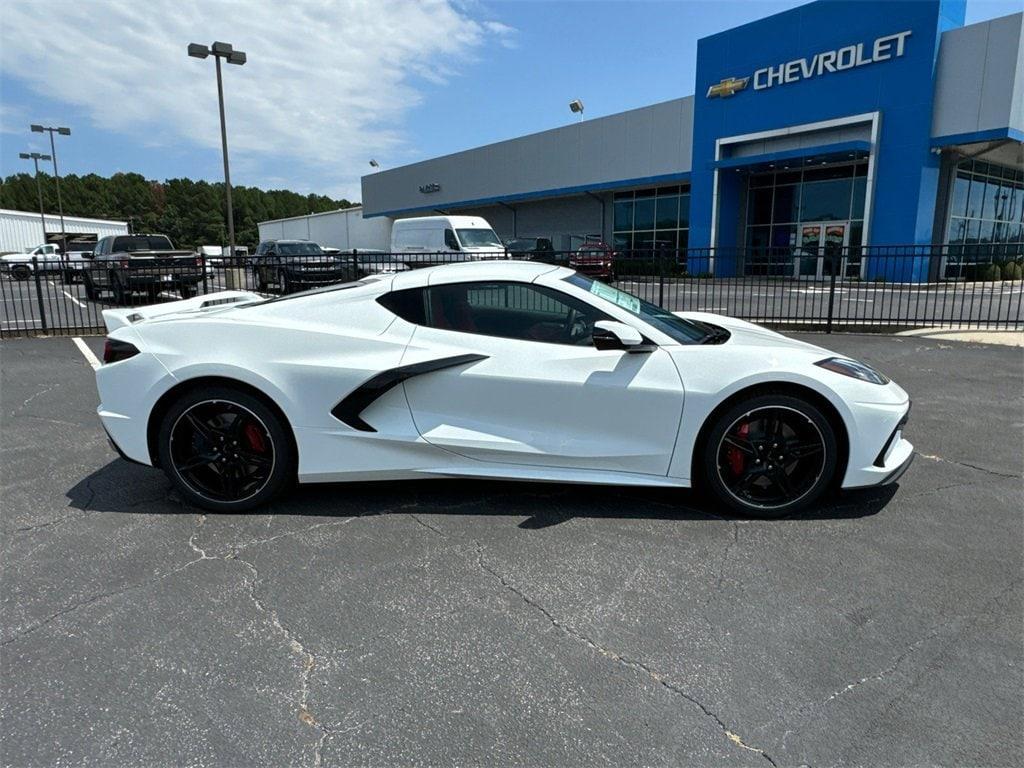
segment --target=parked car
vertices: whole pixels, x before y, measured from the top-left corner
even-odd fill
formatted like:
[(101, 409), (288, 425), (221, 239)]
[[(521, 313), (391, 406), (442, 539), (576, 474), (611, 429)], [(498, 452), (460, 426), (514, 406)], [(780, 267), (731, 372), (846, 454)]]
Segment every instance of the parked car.
[(486, 219), (472, 216), (432, 216), (396, 220), (392, 226), (391, 243), (391, 252), (400, 255), (404, 262), (410, 265), (418, 265), (505, 258), (505, 248)]
[(0, 257), (0, 270), (8, 274), (15, 280), (26, 280), (33, 274), (33, 269), (38, 269), (40, 273), (61, 271), (63, 261), (59, 246), (51, 243), (39, 245), (23, 253), (10, 253)]
[(175, 249), (169, 238), (161, 234), (136, 234), (103, 237), (96, 245), (90, 264), (82, 271), (86, 295), (90, 299), (97, 299), (102, 291), (110, 291), (118, 304), (126, 303), (134, 292), (145, 292), (153, 302), (162, 291), (178, 291), (184, 299), (192, 296), (203, 277), (203, 258), (193, 251)]
[(543, 260), (552, 258), (554, 254), (552, 242), (549, 238), (531, 237), (517, 238), (506, 241), (505, 246), (509, 258), (519, 260)]
[(350, 260), (354, 254), (360, 277), (375, 274), (391, 274), (399, 272), (408, 271), (409, 267), (399, 257), (380, 250), (370, 249), (355, 249), (347, 253)]
[(318, 286), (352, 281), (359, 277), (351, 260), (340, 254), (328, 254), (316, 243), (310, 241), (281, 239), (264, 241), (260, 243), (253, 257), (254, 265), (253, 269), (257, 291), (266, 292), (273, 288), (285, 294)]
[(94, 250), (70, 250), (67, 255), (67, 259), (63, 261), (63, 271), (64, 281), (68, 283), (78, 282), (82, 280), (85, 272), (91, 264), (94, 254)]
[(583, 245), (570, 257), (569, 262), (570, 267), (585, 275), (610, 282), (615, 280), (614, 262), (615, 252), (610, 246), (602, 242), (590, 242)]
[(102, 313), (109, 332), (97, 377), (102, 425), (122, 457), (162, 469), (185, 502), (217, 512), (235, 513), (258, 507), (295, 483), (458, 477), (705, 489), (714, 500), (714, 511), (765, 517), (788, 516), (838, 488), (876, 487), (897, 480), (915, 455), (904, 433), (910, 408), (908, 393), (870, 366), (745, 321), (705, 312), (674, 313), (562, 267), (510, 260), (447, 265), (270, 299), (236, 290), (153, 307), (108, 309)]

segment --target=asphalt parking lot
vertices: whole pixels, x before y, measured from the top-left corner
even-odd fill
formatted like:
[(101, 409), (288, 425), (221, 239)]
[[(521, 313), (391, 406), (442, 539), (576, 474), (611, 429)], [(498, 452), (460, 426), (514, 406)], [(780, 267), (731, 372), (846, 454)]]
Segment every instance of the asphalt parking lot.
[(2, 579), (0, 753), (4, 765), (294, 765), (331, 766), (380, 765), (1021, 765), (1024, 761), (1021, 508), (1024, 362), (1019, 349), (913, 338), (852, 336), (813, 337), (814, 341), (877, 365), (912, 393), (914, 406), (908, 433), (920, 455), (897, 487), (849, 494), (796, 518), (771, 523), (723, 519), (682, 492), (547, 485), (436, 481), (301, 488), (260, 515), (204, 515), (178, 501), (160, 472), (119, 461), (109, 448), (97, 420), (92, 372), (70, 339), (18, 339), (0, 345), (2, 364)]

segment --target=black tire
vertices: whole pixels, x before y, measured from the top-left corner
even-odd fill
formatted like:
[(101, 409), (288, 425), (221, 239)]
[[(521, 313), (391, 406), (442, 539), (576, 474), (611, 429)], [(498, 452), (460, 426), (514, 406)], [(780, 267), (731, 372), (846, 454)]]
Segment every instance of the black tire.
[(189, 503), (214, 512), (240, 512), (253, 509), (266, 503), (285, 488), (295, 478), (297, 461), (289, 427), (277, 413), (261, 399), (243, 391), (226, 386), (208, 386), (189, 390), (170, 407), (159, 426), (158, 451), (160, 464), (171, 482)]
[(10, 272), (12, 279), (19, 281), (27, 280), (32, 276), (32, 271), (28, 266), (22, 265), (16, 265), (11, 268)]
[(127, 305), (132, 293), (126, 289), (121, 282), (116, 272), (111, 272), (109, 276), (109, 281), (114, 301), (118, 305), (122, 306)]
[(153, 305), (159, 301), (160, 292), (161, 292), (158, 286), (150, 286), (146, 288), (147, 301)]
[(716, 502), (736, 514), (753, 517), (778, 518), (792, 514), (813, 504), (832, 484), (838, 468), (838, 442), (834, 429), (818, 407), (801, 398), (780, 394), (767, 394), (738, 403), (721, 414), (708, 432), (697, 461), (699, 486)]
[(268, 293), (268, 285), (262, 276), (261, 270), (257, 267), (254, 271), (254, 279), (258, 293)]
[(292, 293), (294, 289), (291, 281), (286, 272), (281, 271), (279, 274), (278, 281), (282, 294), (286, 295)]
[(88, 272), (84, 272), (82, 277), (83, 281), (85, 295), (88, 300), (94, 301), (99, 298), (99, 291), (92, 281), (92, 277)]
[(192, 297), (195, 293), (194, 287), (190, 285), (181, 285), (179, 289), (180, 294), (182, 299), (187, 299)]

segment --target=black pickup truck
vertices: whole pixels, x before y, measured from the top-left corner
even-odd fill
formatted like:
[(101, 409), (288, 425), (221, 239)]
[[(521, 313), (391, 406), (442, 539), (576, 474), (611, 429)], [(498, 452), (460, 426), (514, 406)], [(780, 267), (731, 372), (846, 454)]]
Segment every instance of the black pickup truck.
[(102, 290), (110, 291), (117, 304), (127, 304), (135, 292), (145, 293), (154, 303), (162, 291), (178, 291), (183, 299), (191, 297), (202, 280), (204, 272), (203, 257), (192, 251), (175, 249), (167, 236), (158, 234), (113, 235), (100, 239), (81, 273), (87, 298), (96, 300)]

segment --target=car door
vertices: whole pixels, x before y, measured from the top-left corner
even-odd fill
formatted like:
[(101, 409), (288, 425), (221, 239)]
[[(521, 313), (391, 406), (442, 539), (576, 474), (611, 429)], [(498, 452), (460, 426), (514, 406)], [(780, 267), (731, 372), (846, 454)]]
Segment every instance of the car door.
[(660, 348), (644, 353), (595, 349), (591, 339), (594, 321), (609, 318), (598, 308), (550, 287), (508, 281), (441, 285), (420, 289), (424, 303), (420, 320), (402, 362), (403, 367), (433, 361), (452, 360), (453, 366), (409, 378), (403, 384), (416, 427), (424, 440), (471, 459), (515, 464), (664, 475), (668, 472), (683, 407), (683, 390), (679, 374), (668, 353)]

